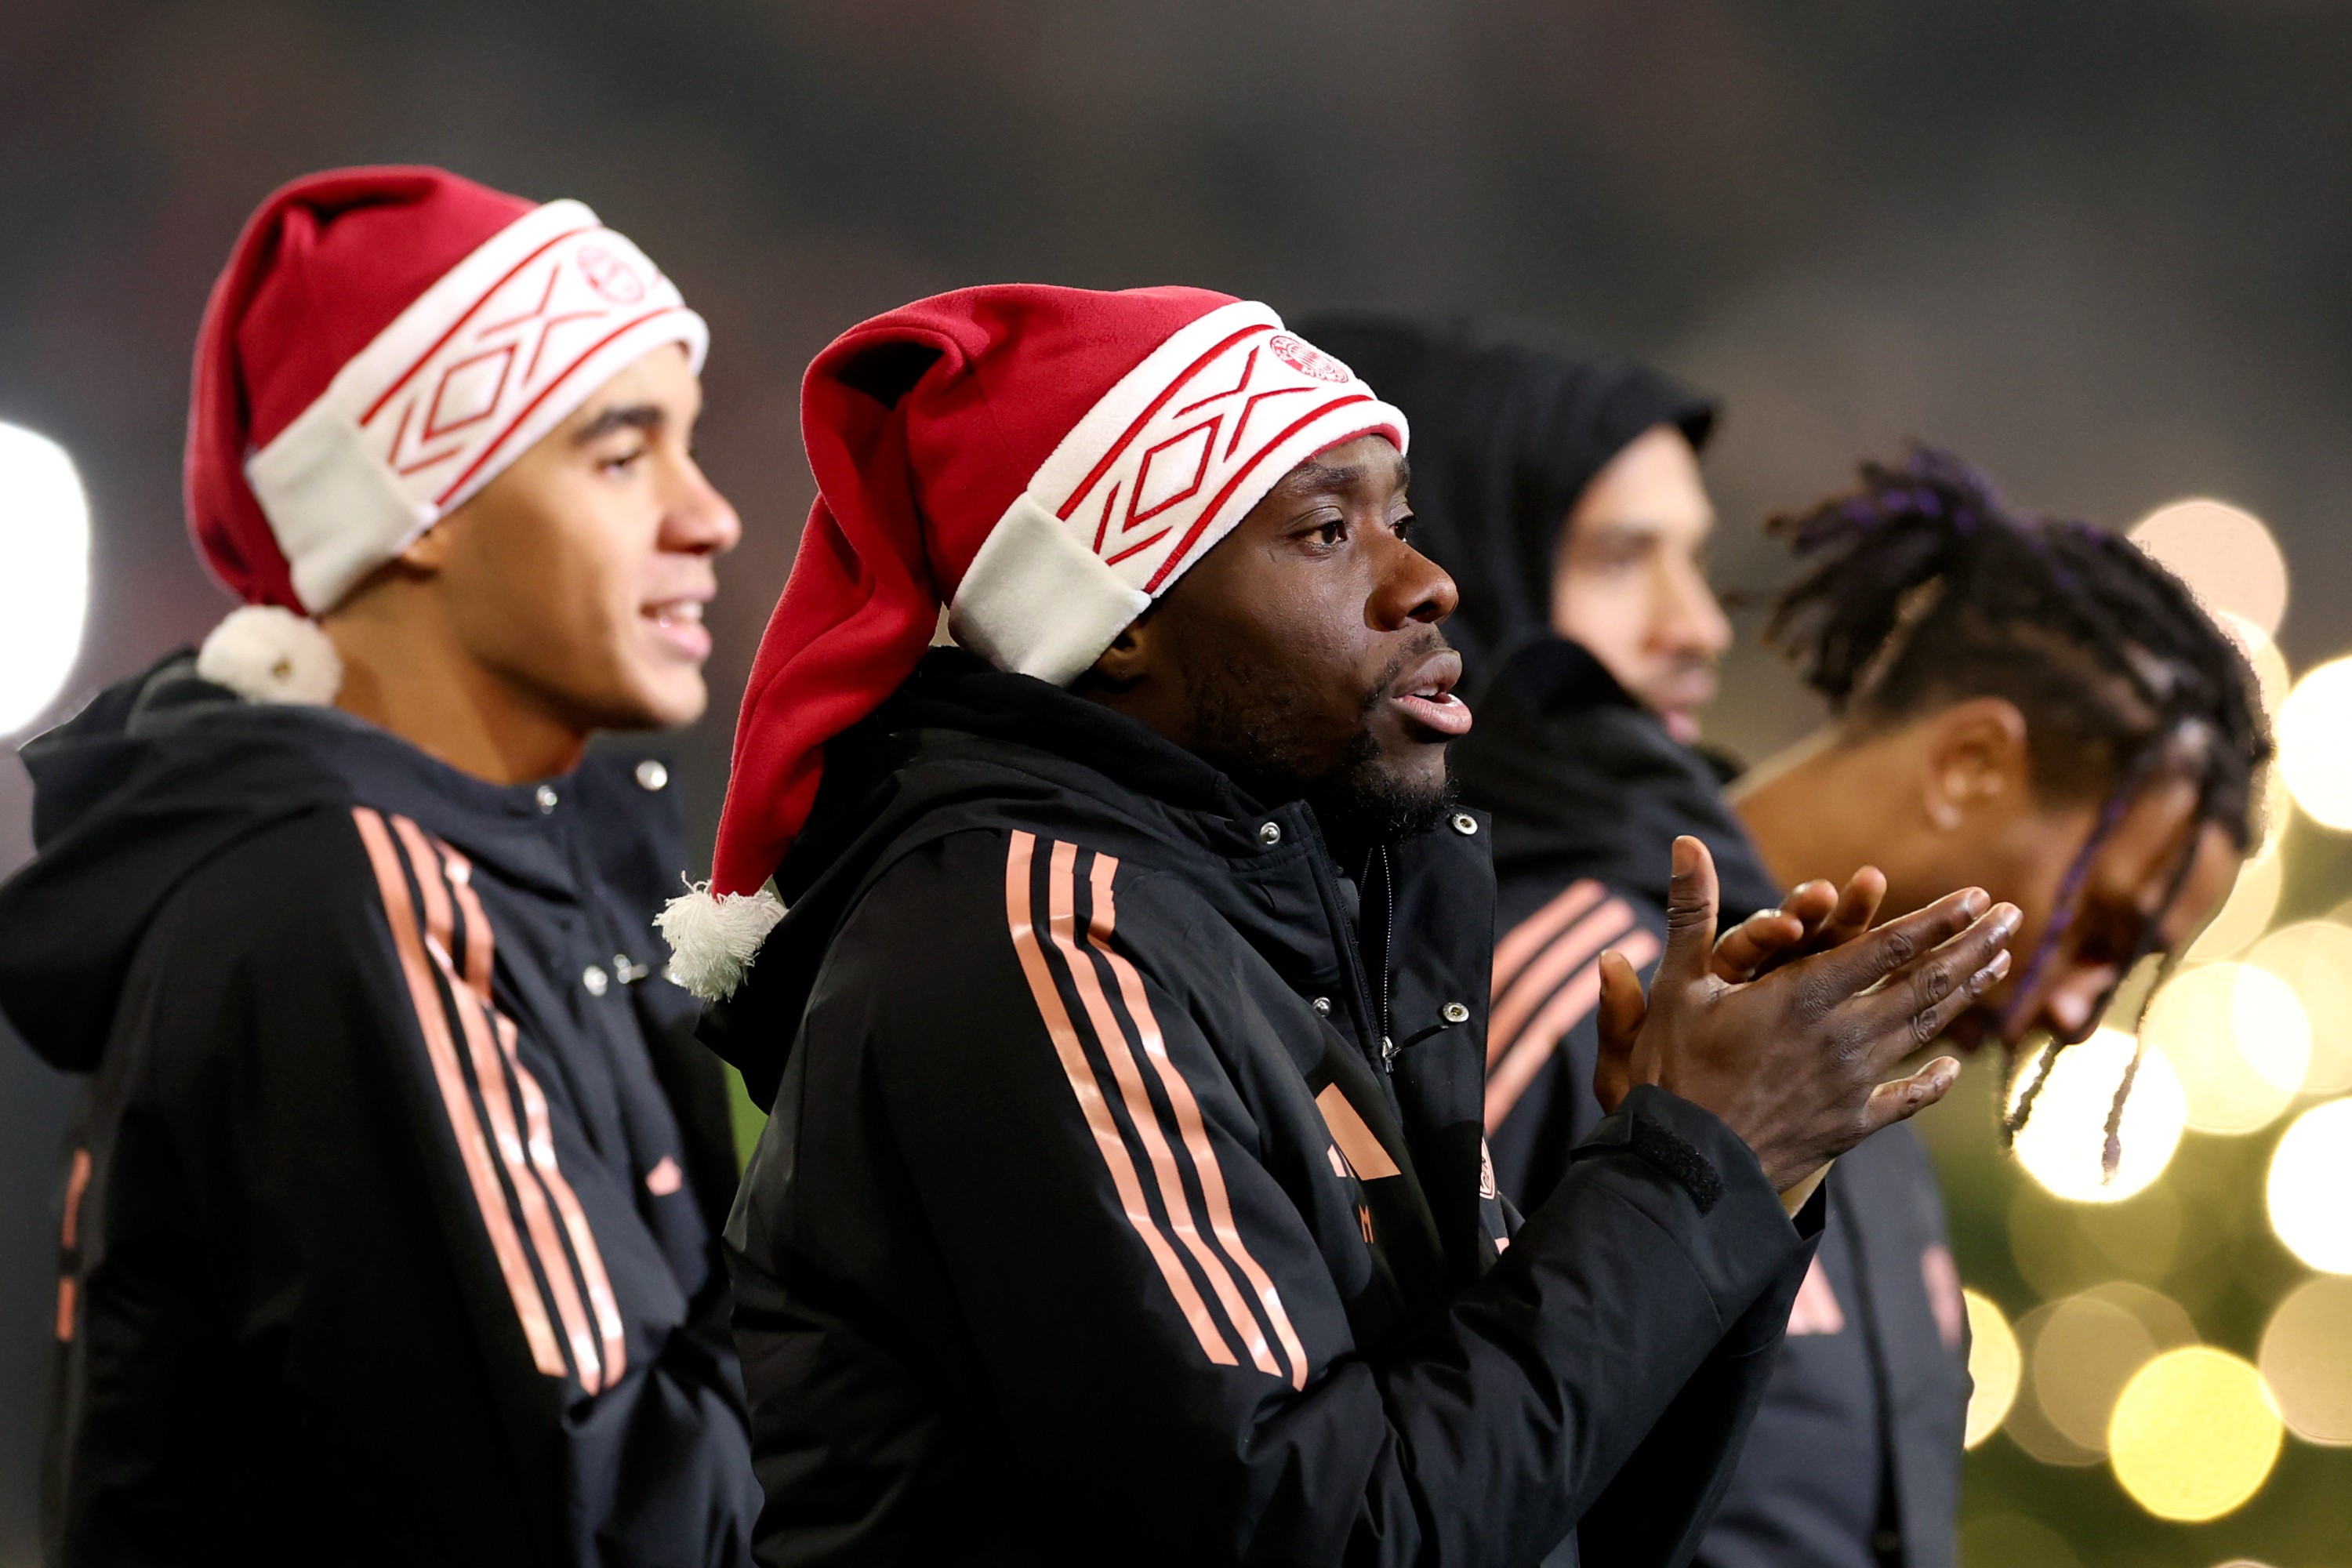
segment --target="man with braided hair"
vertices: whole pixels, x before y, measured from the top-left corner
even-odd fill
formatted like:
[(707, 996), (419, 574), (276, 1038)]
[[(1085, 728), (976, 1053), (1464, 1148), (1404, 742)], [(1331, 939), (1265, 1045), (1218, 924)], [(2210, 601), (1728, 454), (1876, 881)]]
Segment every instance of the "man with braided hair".
[[(1949, 453), (1921, 447), (1899, 465), (1864, 464), (1856, 489), (1769, 524), (1806, 569), (1778, 598), (1767, 636), (1831, 706), (1830, 725), (1756, 769), (1730, 790), (1731, 802), (1777, 879), (1809, 879), (1868, 859), (1887, 877), (1882, 912), (1911, 908), (1946, 876), (1981, 884), (2023, 910), (2017, 973), (1984, 996), (1948, 1033), (1954, 1044), (2031, 1053), (2026, 1082), (2003, 1136), (2021, 1124), (2055, 1052), (2090, 1034), (2126, 975), (2146, 960), (2178, 954), (2217, 910), (2256, 836), (2253, 783), (2272, 747), (2246, 658), (2176, 578), (2119, 535), (2082, 523), (2028, 517), (2008, 507), (1984, 477)], [(1880, 1530), (1906, 1563), (1948, 1563), (1962, 1412), (1928, 1335), (1900, 1319), (1918, 1283), (1900, 1246), (1892, 1271), (1870, 1232), (1941, 1233), (1940, 1200), (1916, 1142), (1905, 1131), (1857, 1151), (1834, 1195), (1832, 1226), (1862, 1242), (1850, 1249), (1824, 1237), (1823, 1280), (1849, 1256), (1875, 1343), (1841, 1347), (1833, 1335), (1794, 1339), (1767, 1397), (1757, 1436), (1700, 1560), (1717, 1564), (1869, 1562), (1857, 1540), (1846, 1552), (1790, 1554), (1780, 1542), (1804, 1503), (1853, 1484), (1791, 1451), (1823, 1416), (1797, 1384), (1842, 1353), (1870, 1364), (1880, 1417), (1897, 1428), (1942, 1417), (1951, 1435), (1939, 1461), (1865, 1471)], [(1925, 1280), (1945, 1345), (1957, 1353), (1965, 1335), (1948, 1251), (1935, 1250)], [(2127, 1075), (2108, 1120), (2105, 1156), (2112, 1166)]]
[[(1733, 785), (1728, 820), (1702, 792), (1703, 766), (1622, 692), (1590, 671), (1568, 679), (1560, 645), (1518, 647), (1483, 699), (1481, 728), (1455, 753), (1467, 800), (1494, 811), (1502, 908), (1487, 1111), (1505, 1191), (1537, 1202), (1600, 1112), (1591, 1089), (1609, 1007), (1607, 943), (1640, 957), (1664, 927), (1664, 827), (1641, 874), (1573, 852), (1561, 769), (1615, 734), (1615, 784), (1642, 806), (1618, 819), (1704, 832), (1753, 910), (1777, 887), (1798, 889), (1788, 907), (1827, 897), (1824, 879), (1879, 867), (1831, 926), (1905, 910), (1955, 885), (1979, 885), (2022, 910), (2018, 973), (1975, 1001), (1947, 1034), (1963, 1047), (2047, 1042), (2038, 1058), (2088, 1035), (2126, 974), (2145, 958), (2178, 952), (2219, 907), (2252, 838), (2252, 777), (2271, 751), (2244, 658), (2175, 579), (2124, 540), (2098, 529), (2020, 516), (1958, 458), (1924, 447), (1897, 466), (1865, 465), (1858, 489), (1769, 525), (1807, 568), (1777, 602), (1768, 635), (1831, 704), (1832, 721)], [(1832, 1180), (1830, 1218), (1748, 1449), (1696, 1560), (1723, 1568), (1949, 1564), (1958, 1495), (1966, 1329), (1932, 1171), (1909, 1132), (1896, 1128), (1849, 1153)], [(1554, 963), (1604, 916), (1615, 926)]]

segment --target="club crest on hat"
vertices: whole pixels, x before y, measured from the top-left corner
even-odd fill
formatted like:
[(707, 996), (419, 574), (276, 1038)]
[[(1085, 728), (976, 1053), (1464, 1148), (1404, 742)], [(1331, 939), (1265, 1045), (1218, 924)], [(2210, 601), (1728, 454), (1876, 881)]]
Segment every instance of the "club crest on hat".
[(633, 268), (601, 247), (590, 245), (581, 247), (577, 260), (581, 271), (596, 293), (614, 304), (633, 304), (644, 300), (646, 285)]
[(1298, 374), (1318, 381), (1341, 384), (1354, 378), (1348, 365), (1293, 335), (1284, 333), (1270, 338), (1266, 345), (1268, 353)]

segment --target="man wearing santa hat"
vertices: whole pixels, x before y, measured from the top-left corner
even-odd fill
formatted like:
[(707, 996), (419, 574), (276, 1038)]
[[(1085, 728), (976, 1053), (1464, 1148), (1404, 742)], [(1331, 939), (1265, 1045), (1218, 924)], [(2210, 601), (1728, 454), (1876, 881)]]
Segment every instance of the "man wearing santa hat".
[(704, 709), (702, 609), (740, 524), (689, 455), (707, 330), (653, 262), (576, 201), (534, 205), (429, 168), (318, 174), (278, 190), (249, 223), (211, 298), (199, 339), (185, 484), (195, 541), (217, 576), (246, 602), (194, 654), (171, 657), (25, 750), (37, 789), (37, 859), (0, 892), (0, 1006), (47, 1060), (89, 1075), (65, 1175), (48, 1505), (55, 1563), (745, 1563), (757, 1505), (716, 1240), (735, 1176), (722, 1084), (692, 1037), (693, 1003), (656, 976), (651, 916), (684, 858), (665, 764), (641, 752), (583, 757), (592, 732), (682, 724)]
[[(1610, 1116), (1552, 1196), (1523, 1221), (1498, 1200), (1480, 1130), (1494, 890), (1484, 819), (1450, 804), (1444, 749), (1472, 725), (1442, 631), (1455, 589), (1411, 543), (1403, 416), (1261, 306), (1184, 288), (1111, 294), (1013, 285), (924, 300), (853, 329), (811, 367), (802, 416), (820, 496), (747, 691), (712, 883), (665, 914), (679, 977), (723, 1003), (706, 1029), (774, 1110), (727, 1230), (759, 1470), (768, 1496), (757, 1550), (770, 1563), (1671, 1563), (1687, 1558), (1753, 1409), (1820, 1222), (1812, 1185), (1829, 1156), (1941, 1095), (1956, 1064), (1879, 1079), (2003, 969), (2011, 910), (1972, 890), (1804, 958), (1828, 907), (1759, 917), (1714, 947), (1714, 873), (1696, 839), (1677, 844), (1674, 932), (1646, 1002), (1622, 958), (1605, 974)], [(943, 604), (956, 647), (927, 652)]]

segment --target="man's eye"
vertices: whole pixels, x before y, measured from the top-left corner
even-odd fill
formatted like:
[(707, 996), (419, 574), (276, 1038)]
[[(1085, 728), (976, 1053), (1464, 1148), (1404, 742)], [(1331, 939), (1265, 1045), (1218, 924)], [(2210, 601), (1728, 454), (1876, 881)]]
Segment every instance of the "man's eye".
[(625, 452), (607, 456), (600, 459), (597, 466), (600, 471), (610, 473), (625, 474), (632, 470), (638, 462), (647, 455), (646, 447), (640, 447)]

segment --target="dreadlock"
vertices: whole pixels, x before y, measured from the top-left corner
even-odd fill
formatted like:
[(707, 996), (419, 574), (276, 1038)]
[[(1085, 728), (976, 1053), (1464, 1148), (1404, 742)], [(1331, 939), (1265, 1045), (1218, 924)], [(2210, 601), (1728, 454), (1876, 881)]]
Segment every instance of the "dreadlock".
[[(2034, 785), (2049, 798), (2104, 797), (2095, 828), (2062, 879), (2053, 920), (2013, 991), (2021, 1000), (2058, 948), (2090, 866), (2132, 801), (2158, 779), (2187, 777), (2198, 786), (2197, 820), (2221, 825), (2242, 852), (2256, 840), (2256, 773), (2273, 750), (2247, 658), (2172, 574), (2124, 539), (2084, 523), (2024, 516), (2011, 510), (1986, 477), (1949, 452), (1919, 445), (1898, 465), (1862, 464), (1857, 489), (1767, 524), (1809, 568), (1776, 598), (1766, 634), (1843, 721), (1875, 729), (1976, 696), (2000, 696), (2025, 714)], [(2023, 1087), (2001, 1118), (2004, 1144), (2026, 1123), (2062, 1045), (2053, 1040), (2035, 1055)], [(2140, 1064), (2137, 1051), (2109, 1110), (2103, 1163), (2111, 1174), (2120, 1157), (2120, 1114)], [(2163, 909), (2176, 899), (2195, 858), (2194, 834), (2173, 871)], [(2119, 973), (2129, 973), (2156, 946), (2162, 910)]]

